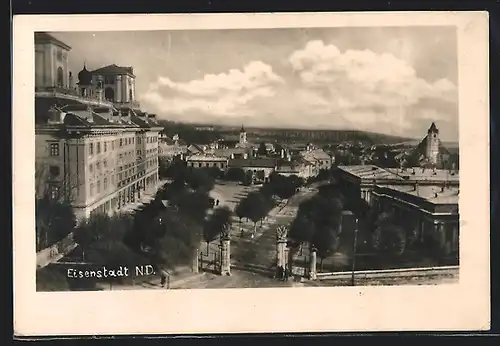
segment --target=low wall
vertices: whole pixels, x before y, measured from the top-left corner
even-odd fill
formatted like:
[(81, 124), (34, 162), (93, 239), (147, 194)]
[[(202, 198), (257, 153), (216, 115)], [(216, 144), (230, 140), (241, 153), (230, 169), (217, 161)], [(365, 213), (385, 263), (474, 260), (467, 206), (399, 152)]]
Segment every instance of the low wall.
[(51, 263), (56, 262), (66, 255), (78, 246), (75, 242), (73, 236), (75, 234), (71, 233), (64, 238), (58, 242), (49, 247), (37, 252), (36, 256), (36, 260), (37, 268), (43, 268)]
[[(394, 278), (417, 277), (442, 276), (456, 277), (459, 273), (459, 266), (442, 266), (438, 267), (408, 268), (397, 269), (377, 270), (354, 271), (354, 277), (357, 279), (377, 279), (381, 278), (383, 279)], [(342, 272), (317, 273), (317, 280), (347, 279), (351, 278), (353, 274), (352, 270)]]

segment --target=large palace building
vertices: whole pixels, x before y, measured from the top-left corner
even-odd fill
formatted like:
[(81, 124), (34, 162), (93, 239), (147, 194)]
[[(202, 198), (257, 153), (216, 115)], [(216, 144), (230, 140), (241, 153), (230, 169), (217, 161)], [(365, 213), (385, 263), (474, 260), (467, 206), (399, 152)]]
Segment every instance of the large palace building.
[(71, 47), (46, 33), (35, 33), (35, 75), (36, 191), (37, 198), (47, 197), (69, 201), (74, 208), (77, 217), (84, 218), (96, 213), (113, 213), (128, 204), (138, 200), (145, 193), (154, 193), (158, 182), (158, 135), (162, 128), (157, 121), (155, 115), (143, 112), (135, 98), (135, 76), (132, 68), (111, 65), (90, 72), (85, 65), (75, 78), (68, 68), (68, 57)]

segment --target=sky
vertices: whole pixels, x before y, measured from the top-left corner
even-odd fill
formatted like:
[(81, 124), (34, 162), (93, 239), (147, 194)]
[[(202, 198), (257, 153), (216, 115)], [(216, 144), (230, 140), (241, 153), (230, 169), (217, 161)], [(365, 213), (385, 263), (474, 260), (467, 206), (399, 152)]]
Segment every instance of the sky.
[(59, 32), (51, 34), (72, 47), (69, 57), (71, 70), (76, 76), (85, 62), (88, 69), (95, 69), (111, 64), (133, 67), (136, 78), (136, 96), (144, 111), (157, 114), (158, 119), (214, 124), (319, 129), (352, 129), (418, 138), (423, 137), (432, 122), (436, 122), (442, 141), (458, 141), (457, 40), (455, 27), (345, 27), (341, 28), (308, 28), (221, 30), (146, 31), (120, 32)]

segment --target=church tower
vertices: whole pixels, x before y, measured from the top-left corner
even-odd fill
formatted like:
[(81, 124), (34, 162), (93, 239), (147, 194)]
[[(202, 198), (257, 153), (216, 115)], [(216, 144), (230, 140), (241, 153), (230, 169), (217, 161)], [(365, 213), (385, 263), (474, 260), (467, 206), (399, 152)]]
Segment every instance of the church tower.
[(439, 147), (439, 131), (436, 126), (434, 122), (433, 122), (428, 130), (426, 145), (426, 155), (425, 155), (431, 164), (435, 165), (438, 163)]
[(246, 131), (243, 125), (242, 126), (240, 131), (239, 140), (239, 145), (242, 146), (246, 144), (247, 142)]

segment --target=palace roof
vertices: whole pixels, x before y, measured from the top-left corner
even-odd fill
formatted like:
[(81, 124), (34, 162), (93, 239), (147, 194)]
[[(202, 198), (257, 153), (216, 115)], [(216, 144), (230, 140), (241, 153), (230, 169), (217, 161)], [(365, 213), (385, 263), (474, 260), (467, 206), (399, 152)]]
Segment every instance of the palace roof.
[(113, 75), (129, 75), (133, 77), (136, 77), (133, 73), (133, 68), (131, 67), (127, 67), (117, 66), (116, 64), (112, 64), (107, 66), (91, 71), (92, 74)]

